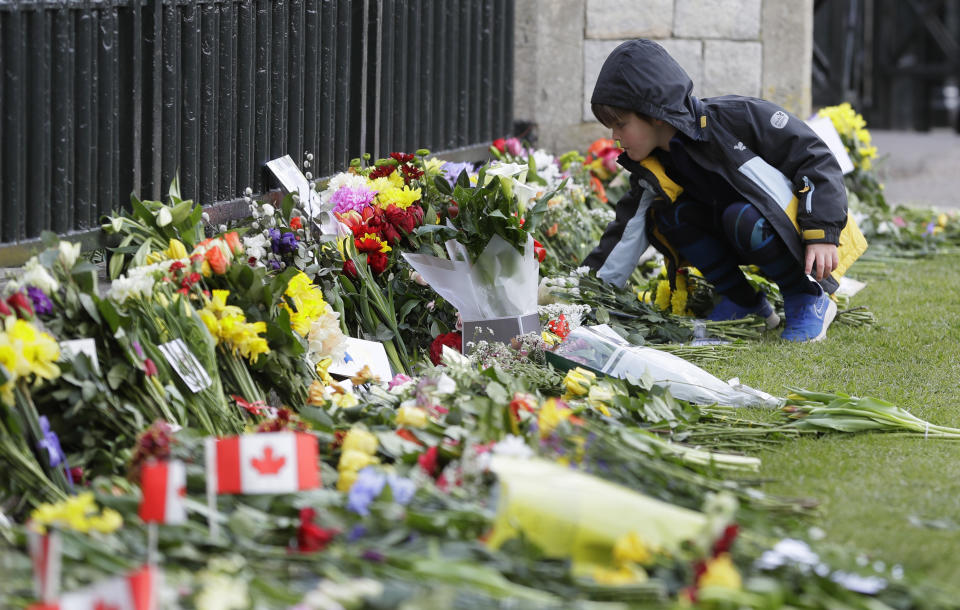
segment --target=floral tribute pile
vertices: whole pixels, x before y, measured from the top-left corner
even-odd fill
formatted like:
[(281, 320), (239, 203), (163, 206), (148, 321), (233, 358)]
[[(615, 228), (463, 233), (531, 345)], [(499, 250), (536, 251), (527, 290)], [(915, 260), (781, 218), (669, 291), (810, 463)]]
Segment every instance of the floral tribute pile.
[[(552, 350), (583, 325), (603, 324), (631, 344), (654, 346), (693, 359), (717, 358), (763, 332), (757, 320), (707, 325), (693, 316), (709, 309), (713, 291), (692, 269), (667, 282), (655, 260), (641, 267), (627, 290), (612, 288), (578, 265), (602, 232), (625, 181), (614, 165), (617, 151), (608, 140), (558, 158), (510, 139), (494, 142), (494, 160), (484, 165), (445, 162), (422, 151), (361, 160), (316, 187), (321, 212), (311, 215), (297, 196), (246, 197), (251, 216), (233, 226), (208, 226), (201, 207), (181, 197), (175, 182), (166, 202), (132, 200), (129, 210), (104, 219), (103, 229), (113, 240), (105, 265), (110, 281), (70, 243), (45, 235), (47, 247), (7, 284), (0, 305), (0, 414), (0, 607), (168, 608), (613, 607), (681, 604), (705, 607), (905, 607), (918, 602), (917, 575), (864, 561), (857, 552), (833, 546), (807, 528), (811, 503), (769, 496), (752, 477), (761, 462), (748, 454), (764, 443), (832, 430), (887, 430), (952, 438), (960, 431), (932, 426), (881, 400), (799, 391), (779, 401), (786, 415), (780, 423), (747, 422), (732, 406), (681, 401), (648, 374), (617, 379), (554, 356)], [(463, 344), (457, 311), (404, 262), (403, 253), (445, 257), (454, 238), (469, 252), (479, 251), (496, 234), (519, 251), (532, 237), (541, 272), (542, 330), (505, 343)], [(351, 363), (356, 338), (382, 345), (392, 374), (376, 376), (370, 363)]]

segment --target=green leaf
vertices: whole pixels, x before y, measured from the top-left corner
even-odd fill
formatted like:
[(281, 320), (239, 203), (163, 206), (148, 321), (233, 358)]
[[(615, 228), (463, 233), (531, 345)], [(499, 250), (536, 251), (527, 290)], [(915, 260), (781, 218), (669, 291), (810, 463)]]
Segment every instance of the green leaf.
[(178, 203), (182, 200), (181, 195), (179, 179), (179, 169), (178, 169), (173, 179), (169, 188), (168, 195), (171, 200), (175, 203)]
[(450, 197), (453, 193), (453, 192), (449, 183), (446, 178), (442, 175), (438, 175), (434, 177), (434, 183), (437, 190), (440, 194)]
[(125, 383), (130, 375), (132, 369), (127, 364), (119, 363), (109, 369), (107, 376), (107, 382), (111, 389), (115, 390)]
[(288, 193), (283, 199), (281, 203), (281, 208), (282, 216), (285, 222), (289, 223), (291, 214), (294, 207), (294, 198), (293, 193)]

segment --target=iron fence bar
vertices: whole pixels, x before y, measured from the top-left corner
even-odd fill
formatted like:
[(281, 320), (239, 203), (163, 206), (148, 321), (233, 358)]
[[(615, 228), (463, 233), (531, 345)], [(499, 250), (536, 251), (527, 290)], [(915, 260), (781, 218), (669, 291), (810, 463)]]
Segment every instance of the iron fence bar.
[(325, 177), (344, 168), (351, 158), (368, 151), (377, 156), (421, 146), (462, 156), (481, 140), (509, 132), (510, 105), (503, 92), (509, 89), (511, 0), (129, 0), (0, 2), (0, 241), (27, 251), (44, 228), (88, 242), (87, 231), (96, 232), (101, 215), (125, 205), (130, 191), (142, 198), (164, 199), (170, 181), (179, 173), (182, 193), (203, 203), (237, 201), (244, 186), (261, 192), (270, 186), (262, 164), (285, 153), (299, 160), (306, 151), (314, 152), (313, 174)]

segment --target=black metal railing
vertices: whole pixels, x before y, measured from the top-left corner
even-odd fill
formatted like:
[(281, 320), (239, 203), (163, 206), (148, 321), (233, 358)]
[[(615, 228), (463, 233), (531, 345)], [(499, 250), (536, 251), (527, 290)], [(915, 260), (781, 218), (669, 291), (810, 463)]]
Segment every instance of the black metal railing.
[(513, 0), (104, 0), (0, 1), (0, 241), (7, 245), (36, 239), (45, 228), (68, 235), (96, 228), (102, 214), (125, 205), (131, 191), (142, 198), (161, 198), (178, 170), (183, 194), (206, 204), (237, 199), (247, 186), (260, 193), (271, 186), (263, 163), (288, 153), (297, 161), (307, 152), (314, 153), (314, 175), (323, 176), (344, 168), (352, 157), (425, 147), (441, 152), (479, 145), (510, 131), (512, 119)]

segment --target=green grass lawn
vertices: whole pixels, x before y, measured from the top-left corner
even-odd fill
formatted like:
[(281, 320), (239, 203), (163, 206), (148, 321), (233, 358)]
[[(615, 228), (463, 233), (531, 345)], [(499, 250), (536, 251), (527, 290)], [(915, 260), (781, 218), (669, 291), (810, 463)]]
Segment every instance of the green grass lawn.
[[(854, 265), (848, 275), (869, 283), (853, 300), (853, 305), (867, 305), (879, 321), (873, 329), (833, 325), (826, 341), (816, 344), (786, 344), (773, 333), (755, 348), (742, 350), (727, 361), (706, 364), (705, 368), (724, 380), (738, 375), (743, 383), (781, 396), (786, 394), (785, 386), (868, 395), (893, 402), (917, 416), (937, 424), (960, 427), (960, 253), (925, 259), (892, 262), (880, 269), (874, 264)], [(960, 441), (928, 441), (866, 433), (854, 434), (833, 433), (784, 443), (762, 454), (762, 476), (770, 478), (766, 491), (793, 497), (810, 497), (821, 501), (820, 514), (812, 520), (835, 543), (855, 546), (874, 560), (902, 565), (907, 576), (926, 577), (938, 586), (960, 595)], [(911, 517), (946, 526), (939, 528), (911, 525)], [(769, 414), (752, 413), (768, 419)]]

